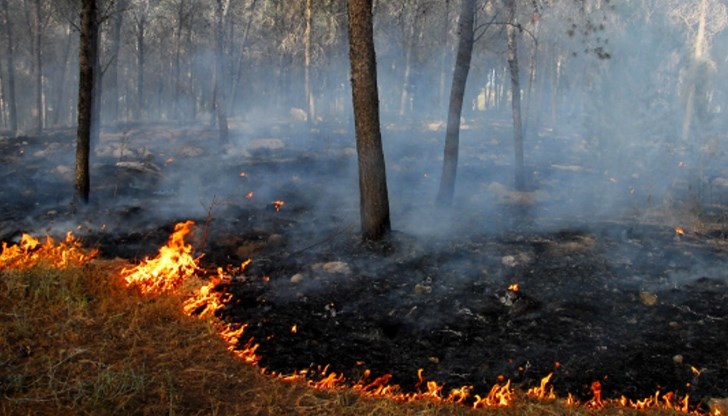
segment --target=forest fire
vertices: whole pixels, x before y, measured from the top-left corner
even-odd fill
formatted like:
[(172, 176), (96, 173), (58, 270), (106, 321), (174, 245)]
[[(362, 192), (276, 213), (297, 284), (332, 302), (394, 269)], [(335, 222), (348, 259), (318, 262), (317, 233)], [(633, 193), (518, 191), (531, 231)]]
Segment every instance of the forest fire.
[(95, 250), (84, 250), (69, 230), (65, 239), (56, 244), (52, 237), (47, 236), (45, 242), (41, 244), (39, 240), (27, 234), (23, 234), (18, 244), (9, 246), (6, 242), (2, 242), (2, 251), (0, 255), (0, 269), (25, 269), (30, 268), (40, 263), (46, 263), (52, 267), (61, 269), (72, 266), (80, 266), (89, 262), (99, 253)]
[[(417, 370), (416, 392), (405, 392), (399, 385), (390, 383), (392, 375), (387, 374), (371, 379), (371, 371), (367, 369), (357, 381), (350, 383), (342, 373), (331, 371), (328, 366), (316, 371), (299, 370), (288, 375), (277, 374), (264, 368), (262, 372), (285, 381), (294, 382), (303, 382), (315, 389), (335, 389), (350, 388), (365, 396), (386, 398), (397, 401), (408, 402), (423, 400), (467, 405), (473, 408), (492, 408), (507, 407), (525, 398), (544, 401), (563, 400), (564, 405), (599, 410), (611, 405), (636, 410), (653, 409), (665, 409), (693, 415), (704, 414), (690, 406), (690, 395), (679, 398), (672, 392), (662, 394), (658, 391), (649, 397), (635, 401), (622, 396), (616, 399), (605, 399), (602, 394), (602, 384), (596, 380), (591, 385), (591, 399), (579, 403), (570, 393), (566, 399), (558, 399), (552, 383), (553, 372), (542, 378), (538, 386), (528, 389), (523, 396), (519, 395), (509, 379), (501, 375), (485, 396), (473, 394), (474, 386), (451, 387), (448, 393), (444, 393), (445, 385), (425, 378), (423, 368)], [(187, 221), (177, 224), (166, 245), (161, 248), (157, 257), (145, 260), (136, 267), (123, 269), (121, 274), (128, 286), (138, 286), (143, 294), (157, 294), (178, 289), (184, 280), (202, 271), (196, 258), (192, 257), (192, 246), (183, 240), (189, 234), (194, 223)], [(210, 282), (199, 287), (183, 302), (182, 309), (186, 315), (211, 320), (231, 353), (242, 361), (258, 366), (262, 358), (258, 352), (259, 346), (251, 335), (245, 342), (247, 324), (231, 324), (218, 319), (216, 313), (232, 301), (233, 296), (225, 290), (233, 278), (222, 268), (218, 268), (216, 276), (211, 277)], [(97, 251), (86, 252), (69, 232), (65, 241), (55, 244), (49, 236), (43, 244), (26, 234), (17, 245), (9, 246), (5, 242), (0, 257), (0, 268), (25, 268), (44, 261), (57, 268), (83, 264), (95, 256)], [(233, 270), (242, 274), (253, 260), (249, 259)], [(518, 284), (512, 284), (507, 289), (515, 293), (519, 290)], [(292, 334), (299, 332), (298, 324), (289, 327)], [(697, 376), (701, 371), (690, 365), (691, 371)], [(720, 410), (714, 410), (711, 415), (721, 415)], [(562, 366), (557, 362), (556, 369)]]
[(143, 294), (156, 294), (175, 289), (186, 279), (190, 277), (199, 270), (198, 259), (192, 256), (192, 246), (184, 241), (185, 236), (189, 234), (194, 223), (193, 221), (175, 224), (174, 232), (170, 237), (168, 243), (160, 249), (158, 255), (153, 259), (147, 258), (135, 267), (122, 269), (121, 276), (127, 284), (139, 287)]

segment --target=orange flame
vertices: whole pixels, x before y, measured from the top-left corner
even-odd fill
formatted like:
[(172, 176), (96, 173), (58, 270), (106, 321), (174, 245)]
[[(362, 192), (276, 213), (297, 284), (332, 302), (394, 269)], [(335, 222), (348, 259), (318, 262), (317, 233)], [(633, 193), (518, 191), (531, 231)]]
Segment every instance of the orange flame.
[(185, 235), (189, 234), (194, 224), (193, 220), (175, 224), (175, 229), (167, 244), (160, 249), (158, 255), (153, 259), (147, 258), (135, 267), (122, 269), (121, 275), (128, 285), (134, 285), (139, 287), (143, 294), (156, 294), (171, 290), (177, 287), (185, 280), (190, 277), (198, 271), (198, 259), (191, 256), (192, 246), (184, 242)]
[(252, 192), (248, 192), (245, 196), (246, 199), (252, 199), (254, 196), (254, 192), (250, 191)]
[(509, 285), (508, 290), (514, 292), (518, 292), (520, 289), (518, 282), (513, 284)]
[(679, 227), (675, 227), (674, 230), (676, 234), (676, 235), (681, 236), (685, 236), (685, 232), (683, 228), (678, 226)]
[(553, 385), (548, 385), (554, 373), (553, 372), (541, 379), (540, 386), (531, 388), (527, 391), (527, 395), (538, 399), (545, 400), (553, 400), (557, 398), (554, 391)]
[(2, 250), (0, 254), (0, 269), (28, 269), (40, 263), (45, 263), (55, 268), (62, 269), (71, 266), (80, 266), (89, 262), (98, 254), (97, 250), (85, 251), (69, 230), (65, 240), (61, 241), (56, 244), (50, 236), (46, 236), (46, 241), (42, 244), (35, 238), (27, 234), (23, 234), (20, 241), (17, 245), (8, 246), (6, 242), (2, 242)]
[(285, 205), (285, 201), (281, 200), (275, 200), (277, 201), (273, 201), (273, 205), (276, 212), (280, 212), (281, 208)]

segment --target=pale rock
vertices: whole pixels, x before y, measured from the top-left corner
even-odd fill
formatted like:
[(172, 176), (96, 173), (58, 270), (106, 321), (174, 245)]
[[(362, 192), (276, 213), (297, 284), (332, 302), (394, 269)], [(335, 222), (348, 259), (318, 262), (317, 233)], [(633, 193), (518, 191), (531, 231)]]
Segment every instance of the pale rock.
[(653, 306), (657, 305), (658, 301), (658, 296), (655, 294), (645, 291), (641, 291), (639, 297), (640, 295), (640, 300), (644, 305), (649, 306)]
[(344, 274), (346, 275), (351, 274), (351, 270), (348, 264), (344, 262), (340, 261), (333, 261), (331, 262), (321, 263), (317, 263), (312, 266), (312, 270), (315, 272), (324, 272), (330, 274)]
[(300, 273), (296, 273), (298, 274), (294, 274), (290, 279), (290, 282), (294, 284), (297, 284), (303, 281), (304, 279), (304, 275)]

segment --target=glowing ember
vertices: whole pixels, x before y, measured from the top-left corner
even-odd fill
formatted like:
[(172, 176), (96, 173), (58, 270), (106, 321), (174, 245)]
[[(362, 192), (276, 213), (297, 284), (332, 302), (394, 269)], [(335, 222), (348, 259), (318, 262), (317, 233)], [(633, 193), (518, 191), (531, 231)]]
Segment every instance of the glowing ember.
[(245, 171), (241, 171), (239, 176), (242, 177), (247, 177), (247, 173)]
[(273, 201), (273, 206), (276, 211), (276, 212), (280, 212), (280, 209), (285, 205), (285, 201), (279, 200), (275, 200), (277, 201)]
[(509, 286), (508, 289), (509, 290), (513, 292), (517, 292), (521, 289), (520, 288), (518, 283), (514, 283)]
[(294, 324), (291, 328), (291, 333), (295, 333), (293, 334), (297, 333), (297, 325)]
[(675, 227), (675, 231), (676, 235), (681, 236), (685, 236), (685, 232), (683, 228), (678, 226), (679, 227)]
[(2, 242), (2, 252), (0, 252), (0, 269), (25, 269), (30, 268), (40, 263), (44, 263), (56, 268), (62, 269), (71, 266), (80, 266), (87, 263), (98, 254), (97, 250), (84, 250), (72, 234), (68, 232), (65, 240), (55, 243), (51, 237), (46, 237), (46, 241), (42, 244), (35, 238), (27, 234), (23, 234), (20, 242), (16, 245), (10, 246), (6, 243)]
[(194, 224), (193, 220), (175, 224), (175, 229), (168, 241), (167, 245), (161, 248), (157, 256), (153, 259), (147, 258), (135, 267), (122, 269), (121, 275), (128, 285), (134, 285), (139, 287), (143, 294), (155, 294), (174, 289), (199, 270), (198, 265), (198, 260), (192, 256), (192, 246), (185, 243), (184, 239)]
[(245, 196), (246, 199), (252, 199), (254, 195), (254, 192), (250, 191), (252, 192), (248, 192)]

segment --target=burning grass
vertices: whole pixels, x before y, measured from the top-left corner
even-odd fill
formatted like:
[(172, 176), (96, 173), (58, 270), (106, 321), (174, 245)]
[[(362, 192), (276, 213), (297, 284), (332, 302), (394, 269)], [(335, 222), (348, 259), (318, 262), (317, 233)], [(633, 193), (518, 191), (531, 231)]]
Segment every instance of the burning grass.
[[(594, 413), (590, 408), (568, 406), (565, 401), (553, 399), (545, 383), (527, 394), (511, 389), (507, 383), (478, 400), (488, 407), (474, 410), (458, 404), (470, 391), (443, 393), (442, 387), (420, 375), (423, 391), (410, 396), (386, 395), (387, 379), (378, 378), (346, 388), (334, 372), (314, 383), (304, 375), (277, 378), (262, 375), (260, 369), (248, 364), (257, 362), (254, 346), (237, 344), (244, 327), (228, 327), (214, 318), (214, 310), (225, 302), (225, 293), (216, 292), (215, 280), (205, 286), (194, 278), (188, 285), (199, 289), (188, 291), (183, 278), (174, 286), (182, 288), (150, 297), (137, 290), (129, 290), (118, 276), (127, 276), (148, 266), (148, 260), (132, 269), (123, 269), (129, 265), (118, 261), (73, 262), (69, 263), (41, 262), (21, 267), (0, 269), (0, 389), (2, 414), (117, 414), (121, 412), (137, 414), (344, 415), (454, 415), (477, 414), (525, 415), (583, 415)], [(612, 415), (636, 414), (636, 412), (605, 402), (601, 414)], [(176, 250), (191, 254), (182, 237), (170, 239), (170, 244), (179, 243)], [(648, 414), (657, 415), (683, 414), (668, 410), (651, 409)], [(38, 253), (37, 245), (29, 246), (25, 254)], [(189, 268), (175, 269), (174, 273), (186, 273)], [(219, 269), (217, 279), (225, 279), (225, 274)], [(161, 277), (147, 270), (145, 276)], [(447, 403), (442, 397), (453, 398)], [(205, 319), (191, 318), (191, 314)]]

